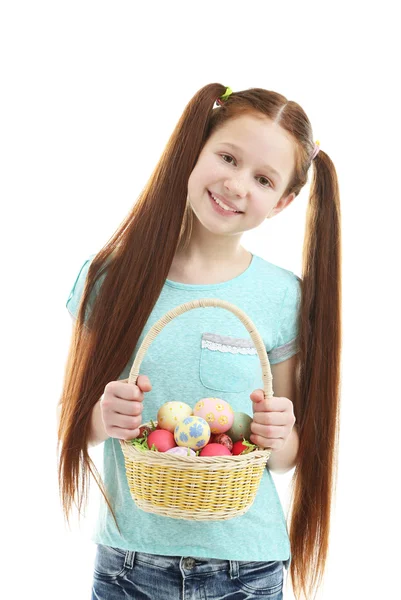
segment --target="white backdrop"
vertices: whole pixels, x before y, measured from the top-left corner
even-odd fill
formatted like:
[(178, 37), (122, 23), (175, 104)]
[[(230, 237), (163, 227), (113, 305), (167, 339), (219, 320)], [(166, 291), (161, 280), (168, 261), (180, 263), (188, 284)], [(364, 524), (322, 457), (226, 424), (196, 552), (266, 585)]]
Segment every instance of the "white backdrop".
[[(56, 470), (56, 412), (71, 330), (71, 319), (64, 305), (82, 262), (103, 246), (130, 209), (154, 167), (188, 100), (204, 84), (218, 81), (236, 91), (255, 86), (274, 90), (301, 104), (311, 120), (315, 137), (333, 160), (339, 176), (342, 208), (343, 304), (342, 411), (338, 483), (326, 580), (318, 598), (395, 598), (399, 583), (394, 567), (400, 557), (398, 540), (400, 533), (395, 487), (400, 412), (399, 371), (400, 348), (399, 239), (400, 199), (399, 184), (399, 64), (395, 61), (400, 49), (393, 2), (367, 3), (284, 2), (281, 9), (267, 2), (225, 3), (203, 2), (75, 2), (3, 2), (0, 9), (1, 93), (0, 176), (2, 215), (2, 344), (1, 537), (6, 556), (0, 591), (1, 598), (56, 600), (89, 599), (95, 547), (90, 539), (99, 497), (94, 485), (85, 520), (65, 528), (58, 496)], [(308, 188), (288, 209), (242, 239), (247, 249), (300, 275)], [(274, 477), (283, 504), (286, 508), (292, 473)], [(93, 451), (97, 461), (101, 457), (101, 446)], [(294, 598), (288, 588), (285, 600)]]

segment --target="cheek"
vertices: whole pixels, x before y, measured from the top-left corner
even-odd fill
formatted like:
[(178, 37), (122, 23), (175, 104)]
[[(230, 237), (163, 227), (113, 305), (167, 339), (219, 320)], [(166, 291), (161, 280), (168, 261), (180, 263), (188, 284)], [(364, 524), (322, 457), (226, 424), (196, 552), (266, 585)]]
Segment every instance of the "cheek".
[(189, 192), (200, 191), (200, 188), (210, 187), (215, 183), (225, 179), (227, 173), (224, 165), (220, 166), (215, 160), (202, 160), (197, 163), (190, 176), (188, 182), (188, 188)]
[(257, 200), (252, 203), (252, 213), (255, 218), (256, 219), (261, 222), (266, 218), (274, 206), (274, 202), (270, 201), (266, 201), (266, 199), (257, 201)]

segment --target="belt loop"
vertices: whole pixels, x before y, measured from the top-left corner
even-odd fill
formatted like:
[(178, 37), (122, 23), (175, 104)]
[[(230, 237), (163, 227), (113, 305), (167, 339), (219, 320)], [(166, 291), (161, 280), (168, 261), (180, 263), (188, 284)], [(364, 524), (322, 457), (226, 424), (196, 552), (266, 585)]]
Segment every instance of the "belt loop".
[(124, 565), (125, 568), (132, 569), (133, 565), (134, 565), (135, 551), (127, 551), (126, 553)]
[(238, 561), (232, 560), (229, 561), (230, 565), (230, 578), (233, 579), (238, 578), (239, 574), (239, 565)]

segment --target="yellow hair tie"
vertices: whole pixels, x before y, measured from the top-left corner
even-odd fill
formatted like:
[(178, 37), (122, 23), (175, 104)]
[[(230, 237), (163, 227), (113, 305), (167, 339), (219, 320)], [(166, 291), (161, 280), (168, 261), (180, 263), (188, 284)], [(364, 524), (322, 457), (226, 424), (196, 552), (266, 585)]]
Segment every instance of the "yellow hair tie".
[(229, 96), (233, 93), (232, 89), (229, 87), (227, 87), (225, 93), (220, 97), (223, 101), (227, 100)]
[(233, 92), (231, 88), (229, 87), (227, 87), (225, 93), (216, 100), (216, 102), (218, 105), (222, 105), (228, 98)]

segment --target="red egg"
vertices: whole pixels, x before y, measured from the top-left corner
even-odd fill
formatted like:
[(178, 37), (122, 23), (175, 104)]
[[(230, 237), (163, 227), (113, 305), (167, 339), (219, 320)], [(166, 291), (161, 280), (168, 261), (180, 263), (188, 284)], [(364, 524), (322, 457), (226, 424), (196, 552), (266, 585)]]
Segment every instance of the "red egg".
[(200, 456), (216, 456), (231, 455), (231, 454), (230, 450), (223, 445), (219, 443), (210, 443), (203, 447), (203, 448), (200, 453)]
[(241, 439), (233, 444), (232, 454), (235, 455), (239, 455), (245, 450), (249, 450), (249, 446), (248, 448)]
[(156, 430), (150, 433), (147, 438), (147, 443), (150, 450), (151, 450), (153, 443), (159, 452), (165, 452), (170, 449), (176, 446), (173, 433), (169, 432), (170, 431), (159, 429), (161, 430)]

